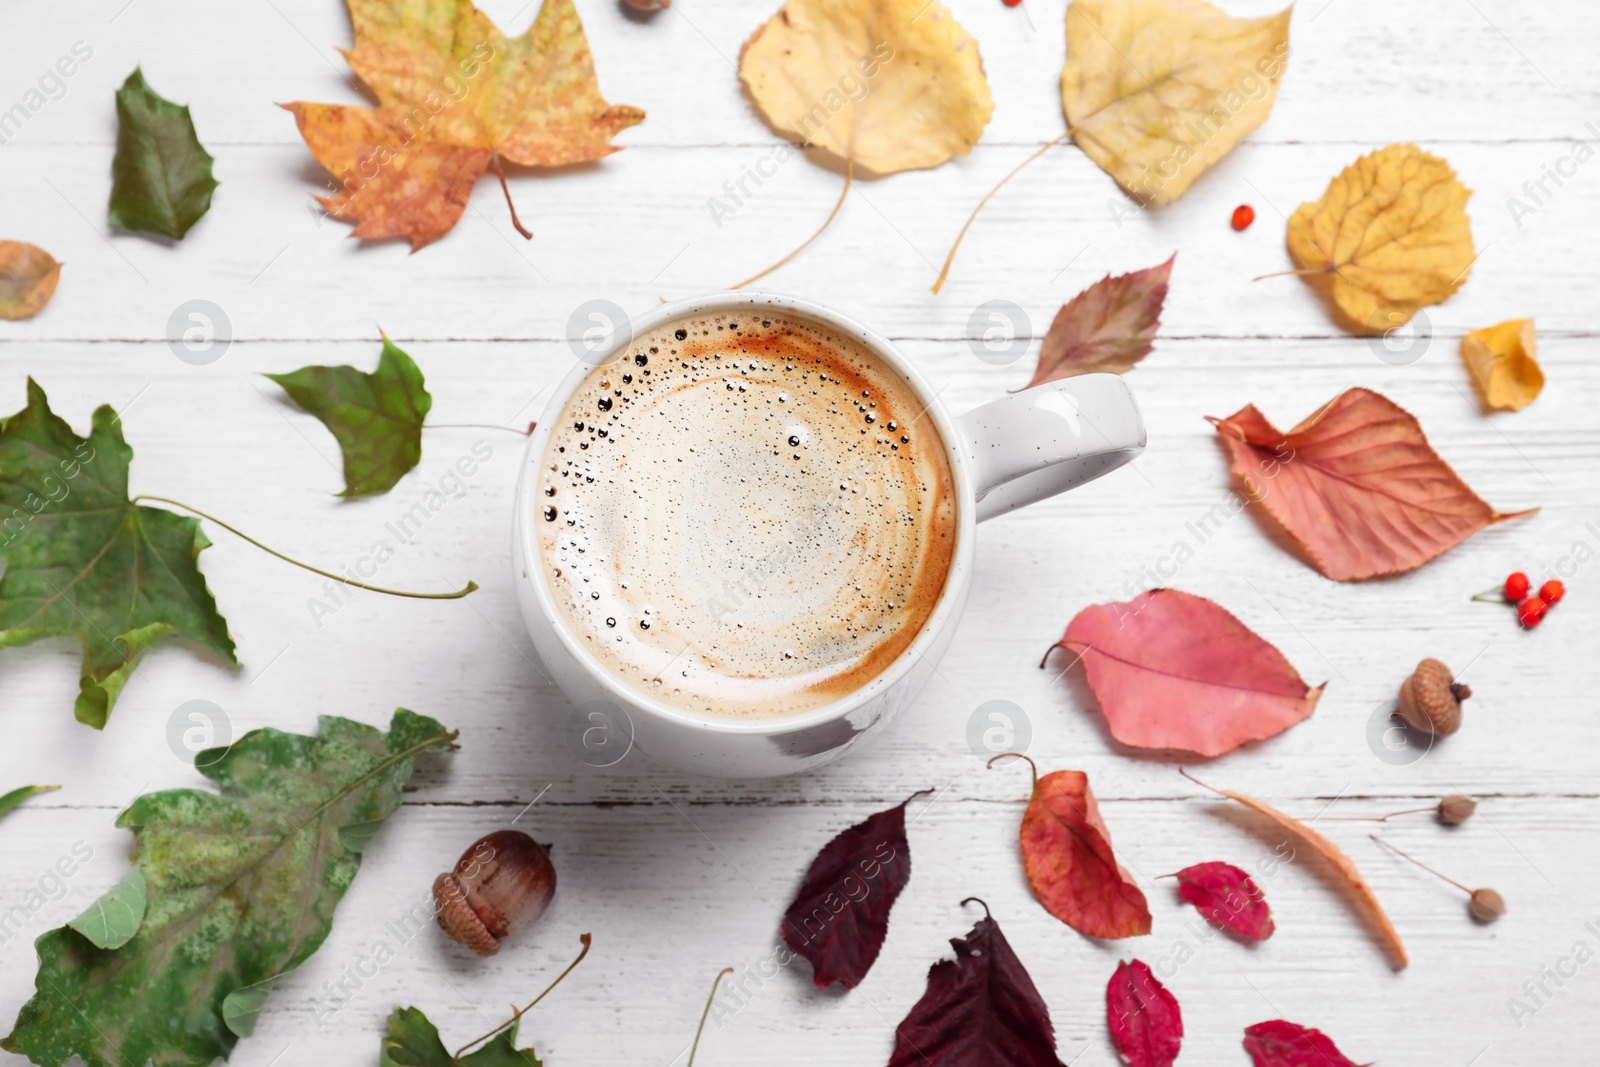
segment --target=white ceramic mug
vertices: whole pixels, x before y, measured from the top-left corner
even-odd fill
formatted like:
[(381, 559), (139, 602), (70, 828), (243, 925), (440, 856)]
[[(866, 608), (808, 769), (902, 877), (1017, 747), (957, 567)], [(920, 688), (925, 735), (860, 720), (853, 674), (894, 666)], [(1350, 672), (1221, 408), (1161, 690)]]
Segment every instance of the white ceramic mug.
[[(513, 564), (520, 605), (537, 654), (576, 709), (569, 713), (569, 743), (580, 758), (596, 766), (616, 762), (635, 743), (652, 757), (687, 771), (721, 778), (762, 778), (797, 773), (834, 760), (882, 730), (910, 706), (947, 648), (969, 593), (977, 523), (1088, 482), (1127, 463), (1141, 452), (1147, 440), (1139, 410), (1122, 377), (1106, 374), (1082, 375), (1010, 394), (956, 417), (945, 408), (909, 360), (886, 339), (846, 317), (808, 301), (762, 293), (735, 291), (663, 305), (638, 321), (597, 358), (580, 361), (556, 387), (530, 440), (515, 501)], [(566, 623), (554, 599), (538, 548), (537, 519), (543, 506), (536, 493), (540, 465), (555, 418), (593, 368), (620, 355), (633, 337), (683, 317), (753, 309), (788, 311), (857, 338), (908, 382), (924, 403), (946, 448), (956, 488), (958, 520), (954, 555), (940, 599), (919, 634), (896, 660), (861, 688), (822, 707), (787, 716), (737, 720), (686, 711), (653, 698), (606, 670)]]

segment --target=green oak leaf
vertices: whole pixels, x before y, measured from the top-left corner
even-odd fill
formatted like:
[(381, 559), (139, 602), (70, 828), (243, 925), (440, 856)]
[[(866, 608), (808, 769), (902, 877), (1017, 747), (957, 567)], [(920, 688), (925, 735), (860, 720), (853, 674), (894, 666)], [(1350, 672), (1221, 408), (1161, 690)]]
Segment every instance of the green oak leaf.
[(377, 370), (369, 374), (348, 366), (309, 366), (287, 374), (266, 376), (282, 387), (299, 407), (321, 420), (338, 440), (343, 456), (346, 498), (385, 493), (421, 460), (423, 424), (433, 402), (420, 371), (411, 358), (385, 336)]
[(113, 184), (110, 202), (110, 224), (126, 230), (153, 232), (180, 240), (207, 211), (217, 183), (212, 174), (213, 157), (199, 144), (188, 107), (170, 103), (149, 88), (139, 67), (135, 69), (115, 95), (119, 126), (117, 147), (113, 163)]
[(453, 1057), (445, 1047), (435, 1026), (419, 1008), (395, 1008), (388, 1017), (386, 1034), (381, 1041), (380, 1067), (542, 1067), (532, 1049), (515, 1049), (516, 1025), (501, 1032), (480, 1048), (459, 1059)]
[[(70, 925), (44, 933), (34, 944), (40, 960), (35, 992), (0, 1046), (43, 1067), (60, 1067), (76, 1055), (89, 1067), (203, 1067), (228, 1056), (260, 1006), (260, 987), (308, 960), (330, 933), (334, 911), (358, 871), (361, 855), (341, 845), (341, 828), (383, 820), (397, 811), (418, 754), (449, 749), (455, 735), (430, 718), (399, 708), (387, 732), (332, 715), (320, 718), (317, 737), (264, 728), (251, 731), (230, 747), (200, 754), (195, 767), (221, 789), (217, 792), (183, 789), (141, 794), (116, 820), (135, 834), (133, 861), (145, 882), (146, 905), (136, 933), (120, 948), (102, 949)], [(243, 1003), (229, 999), (244, 990)]]
[(127, 491), (132, 451), (123, 439), (119, 418), (108, 405), (94, 411), (89, 438), (79, 438), (67, 423), (52, 413), (43, 389), (29, 379), (27, 408), (0, 421), (0, 614), (0, 648), (20, 646), (48, 636), (75, 636), (84, 647), (76, 718), (99, 730), (146, 650), (168, 634), (176, 636), (229, 665), (236, 666), (235, 646), (197, 564), (198, 554), (210, 544), (195, 518), (132, 503)]
[[(57, 785), (27, 785), (11, 790), (0, 797), (0, 817), (8, 814), (19, 806), (28, 798), (39, 793), (59, 790), (61, 787)], [(0, 560), (0, 579), (4, 578), (4, 563)]]

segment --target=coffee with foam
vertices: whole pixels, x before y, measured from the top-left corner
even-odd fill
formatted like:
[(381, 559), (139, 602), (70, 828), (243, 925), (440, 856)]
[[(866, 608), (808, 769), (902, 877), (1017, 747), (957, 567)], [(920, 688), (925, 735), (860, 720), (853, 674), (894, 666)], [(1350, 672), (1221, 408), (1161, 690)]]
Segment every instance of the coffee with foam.
[(789, 313), (745, 309), (681, 319), (635, 339), (612, 360), (592, 371), (566, 404), (545, 446), (538, 484), (538, 542), (547, 580), (568, 626), (607, 669), (630, 685), (676, 708), (736, 718), (769, 718), (822, 706), (870, 683), (910, 645), (931, 614), (945, 586), (958, 532), (954, 482), (945, 446), (914, 389), (868, 347), (836, 330)]

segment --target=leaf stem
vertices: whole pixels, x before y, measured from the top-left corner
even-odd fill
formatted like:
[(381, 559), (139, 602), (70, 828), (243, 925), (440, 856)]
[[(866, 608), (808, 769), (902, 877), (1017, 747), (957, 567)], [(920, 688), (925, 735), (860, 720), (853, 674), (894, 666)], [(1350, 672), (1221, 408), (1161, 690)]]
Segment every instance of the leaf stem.
[(824, 222), (812, 235), (780, 260), (746, 279), (730, 287), (732, 289), (741, 289), (783, 266), (821, 235), (835, 219), (840, 211), (853, 181), (854, 156), (852, 151), (847, 158), (845, 182), (838, 199)]
[(453, 1058), (459, 1060), (467, 1050), (491, 1039), (503, 1031), (516, 1025), (522, 1016), (534, 1007), (560, 983), (586, 956), (592, 942), (592, 934), (586, 932), (580, 936), (582, 948), (577, 957), (542, 992), (523, 1008), (514, 1010), (513, 1017), (485, 1034), (461, 1046), (454, 1054)]
[(424, 593), (396, 590), (364, 583), (319, 568), (288, 556), (266, 545), (231, 525), (202, 510), (179, 501), (161, 496), (142, 494), (133, 498), (131, 503), (137, 504), (141, 501), (153, 501), (177, 507), (212, 522), (272, 556), (308, 571), (355, 588), (401, 597), (423, 599), (458, 599), (466, 596), (480, 588), (471, 580), (462, 589), (447, 593)]
[(527, 240), (531, 240), (535, 235), (521, 223), (511, 196), (499, 154), (497, 152), (492, 154), (491, 159), (510, 211), (511, 220), (515, 229)]
[(1268, 279), (1287, 276), (1305, 276), (1332, 273), (1336, 273), (1337, 268), (1331, 265), (1325, 268), (1303, 268), (1269, 273), (1257, 276), (1251, 279), (1253, 282)]
[(982, 898), (974, 897), (968, 897), (960, 902), (960, 906), (964, 907), (973, 902), (977, 902), (985, 908), (986, 918), (992, 919), (992, 914), (986, 902)]
[(1070, 129), (1057, 139), (1047, 142), (1015, 167), (990, 189), (974, 208), (963, 225), (949, 251), (936, 281), (931, 288), (932, 294), (938, 294), (948, 277), (956, 254), (969, 229), (979, 213), (992, 197), (1022, 169), (1056, 145), (1062, 143), (1072, 136), (1075, 131)]
[(1370, 838), (1428, 872), (1471, 895), (1473, 890), (1459, 882), (1443, 874), (1381, 838), (1378, 834), (1369, 834)]
[(910, 803), (910, 801), (920, 796), (936, 791), (932, 786), (915, 792), (908, 797), (898, 806), (904, 807)]
[(1227, 793), (1208, 784), (1200, 780), (1191, 774), (1184, 768), (1180, 766), (1178, 769), (1180, 774), (1186, 778), (1208, 790), (1220, 796), (1228, 797)]
[(1029, 764), (1031, 772), (1031, 783), (1032, 789), (1036, 790), (1038, 777), (1036, 763), (1025, 754), (1020, 752), (1005, 752), (993, 756), (986, 764), (986, 769), (991, 769), (997, 760), (1010, 756), (1024, 760)]
[(694, 1040), (691, 1047), (686, 1067), (692, 1067), (705, 1024), (712, 1006), (717, 989), (723, 976), (734, 973), (734, 968), (725, 966), (715, 977), (697, 1028)]

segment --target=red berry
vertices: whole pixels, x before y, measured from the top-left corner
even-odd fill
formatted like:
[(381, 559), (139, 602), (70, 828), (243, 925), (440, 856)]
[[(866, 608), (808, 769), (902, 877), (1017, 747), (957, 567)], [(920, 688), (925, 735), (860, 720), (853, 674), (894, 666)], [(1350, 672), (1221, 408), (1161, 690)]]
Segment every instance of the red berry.
[(1016, 7), (1023, 1), (1021, 0), (1001, 0), (1007, 7)]
[(1531, 581), (1525, 573), (1519, 571), (1510, 573), (1505, 580), (1503, 591), (1506, 599), (1514, 603), (1520, 602), (1529, 595), (1531, 587)]
[(1560, 580), (1550, 579), (1543, 583), (1539, 591), (1539, 597), (1550, 606), (1558, 602), (1565, 596), (1565, 586)]
[(1231, 217), (1231, 226), (1236, 231), (1242, 231), (1248, 228), (1253, 222), (1255, 218), (1255, 213), (1251, 205), (1243, 204), (1235, 208)]
[(1521, 625), (1525, 628), (1531, 629), (1539, 624), (1548, 610), (1548, 604), (1538, 597), (1529, 597), (1518, 606), (1518, 618)]

